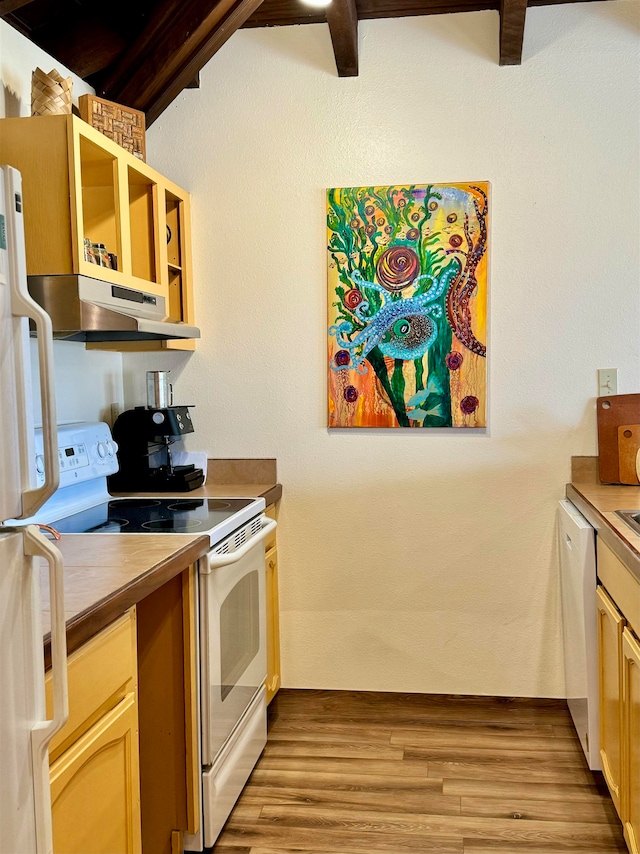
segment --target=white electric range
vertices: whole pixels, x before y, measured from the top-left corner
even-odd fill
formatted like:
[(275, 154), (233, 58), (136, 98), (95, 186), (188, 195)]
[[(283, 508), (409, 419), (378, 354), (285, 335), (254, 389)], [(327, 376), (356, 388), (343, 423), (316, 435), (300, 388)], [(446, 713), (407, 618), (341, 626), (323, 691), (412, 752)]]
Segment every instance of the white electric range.
[[(200, 851), (213, 845), (266, 743), (266, 615), (264, 541), (277, 523), (264, 515), (264, 498), (197, 498), (189, 493), (141, 498), (114, 498), (108, 494), (106, 477), (118, 470), (117, 448), (105, 423), (78, 423), (58, 427), (60, 487), (34, 518), (20, 521), (49, 526), (56, 535), (102, 533), (121, 535), (150, 533), (159, 536), (189, 533), (209, 535), (211, 550), (199, 561), (200, 703), (202, 826), (197, 834), (184, 839), (187, 850)], [(40, 436), (36, 435), (36, 467), (38, 479), (45, 480)]]

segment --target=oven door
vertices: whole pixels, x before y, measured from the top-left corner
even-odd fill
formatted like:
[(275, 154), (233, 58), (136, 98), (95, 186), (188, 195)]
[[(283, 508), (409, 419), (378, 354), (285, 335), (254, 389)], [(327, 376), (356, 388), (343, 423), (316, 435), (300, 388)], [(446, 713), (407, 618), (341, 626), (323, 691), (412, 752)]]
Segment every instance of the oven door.
[(224, 554), (217, 553), (229, 548), (237, 534), (222, 543), (201, 562), (200, 577), (202, 675), (202, 758), (204, 766), (211, 765), (265, 680), (267, 673), (266, 635), (265, 560), (264, 540), (275, 523), (261, 517), (259, 527), (254, 524), (253, 531), (239, 548)]

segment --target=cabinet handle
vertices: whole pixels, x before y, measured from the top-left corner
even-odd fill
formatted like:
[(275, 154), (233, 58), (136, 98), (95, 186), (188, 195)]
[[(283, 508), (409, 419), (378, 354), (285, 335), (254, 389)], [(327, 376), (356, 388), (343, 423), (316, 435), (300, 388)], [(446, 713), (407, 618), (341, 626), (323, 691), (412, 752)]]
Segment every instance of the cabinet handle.
[(275, 562), (271, 559), (269, 562), (269, 568), (273, 570), (275, 566)]

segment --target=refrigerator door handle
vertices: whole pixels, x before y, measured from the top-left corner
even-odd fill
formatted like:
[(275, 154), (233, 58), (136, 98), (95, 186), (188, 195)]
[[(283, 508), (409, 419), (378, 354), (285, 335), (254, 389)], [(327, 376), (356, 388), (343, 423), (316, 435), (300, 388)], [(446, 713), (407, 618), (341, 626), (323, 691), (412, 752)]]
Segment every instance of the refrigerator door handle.
[(31, 517), (57, 489), (59, 484), (59, 470), (53, 364), (53, 337), (51, 320), (49, 316), (20, 285), (20, 277), (12, 277), (13, 286), (12, 295), (12, 313), (18, 317), (25, 317), (33, 321), (36, 327), (40, 378), (40, 394), (42, 413), (42, 431), (45, 480), (42, 486), (24, 490), (22, 496), (23, 508), (22, 517), (27, 518)]
[(37, 854), (52, 854), (52, 841), (48, 746), (51, 739), (68, 720), (68, 696), (66, 628), (64, 605), (64, 583), (62, 555), (58, 549), (38, 531), (35, 525), (29, 525), (22, 528), (25, 554), (45, 558), (49, 565), (50, 607), (51, 611), (51, 646), (53, 693), (53, 718), (38, 721), (32, 729), (31, 738), (36, 814), (36, 828)]
[[(12, 315), (17, 318), (26, 318), (34, 322), (36, 328), (40, 377), (40, 393), (43, 429), (43, 449), (45, 476), (42, 486), (26, 488), (22, 493), (22, 509), (21, 518), (31, 518), (59, 486), (59, 471), (53, 354), (53, 336), (51, 319), (41, 306), (35, 302), (28, 291), (22, 207), (22, 189), (20, 173), (11, 167), (4, 167), (5, 179), (5, 195), (8, 203), (7, 212), (12, 227), (8, 230), (9, 249), (11, 309)], [(23, 429), (28, 428), (27, 414), (22, 412)]]

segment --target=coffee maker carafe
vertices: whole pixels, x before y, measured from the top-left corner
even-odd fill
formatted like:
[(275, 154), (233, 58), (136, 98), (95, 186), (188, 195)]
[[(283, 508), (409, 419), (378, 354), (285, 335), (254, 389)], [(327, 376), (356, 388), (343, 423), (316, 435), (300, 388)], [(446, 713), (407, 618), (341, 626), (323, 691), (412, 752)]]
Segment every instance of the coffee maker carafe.
[(183, 436), (194, 431), (188, 406), (166, 406), (161, 408), (138, 407), (124, 412), (117, 418), (113, 428), (113, 436), (118, 445), (119, 471), (108, 479), (110, 492), (181, 492), (196, 489), (204, 483), (204, 472), (193, 465), (173, 465), (171, 445)]

